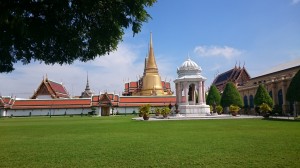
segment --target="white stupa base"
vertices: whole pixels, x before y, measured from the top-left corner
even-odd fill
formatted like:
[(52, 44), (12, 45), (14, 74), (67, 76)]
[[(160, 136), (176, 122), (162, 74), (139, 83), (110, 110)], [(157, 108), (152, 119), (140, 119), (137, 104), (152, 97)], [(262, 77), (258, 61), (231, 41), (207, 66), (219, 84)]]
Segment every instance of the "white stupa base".
[(203, 104), (201, 105), (179, 105), (179, 110), (180, 110), (179, 114), (183, 116), (204, 116), (211, 115), (210, 113), (210, 109), (209, 105)]

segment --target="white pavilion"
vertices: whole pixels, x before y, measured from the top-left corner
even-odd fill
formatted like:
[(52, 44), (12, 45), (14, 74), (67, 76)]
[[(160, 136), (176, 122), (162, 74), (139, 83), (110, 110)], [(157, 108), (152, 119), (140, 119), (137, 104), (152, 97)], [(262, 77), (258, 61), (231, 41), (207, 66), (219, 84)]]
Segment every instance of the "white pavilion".
[(205, 87), (204, 83), (206, 79), (206, 78), (201, 75), (201, 71), (202, 71), (201, 67), (199, 66), (193, 61), (189, 58), (184, 62), (183, 62), (181, 66), (177, 69), (178, 78), (174, 81), (176, 90), (176, 102), (179, 106), (178, 110), (180, 110), (179, 114), (185, 116), (193, 116), (206, 115), (210, 115), (210, 109), (209, 105), (206, 105), (205, 92)]

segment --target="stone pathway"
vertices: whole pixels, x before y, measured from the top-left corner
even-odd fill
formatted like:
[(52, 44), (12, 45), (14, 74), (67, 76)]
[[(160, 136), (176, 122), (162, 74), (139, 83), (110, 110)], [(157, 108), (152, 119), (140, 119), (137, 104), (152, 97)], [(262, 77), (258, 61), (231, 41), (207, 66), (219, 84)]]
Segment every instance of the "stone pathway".
[[(223, 115), (212, 115), (204, 116), (206, 115), (201, 116), (197, 115), (193, 116), (193, 115), (186, 116), (182, 115), (178, 116), (170, 116), (166, 118), (164, 118), (161, 116), (155, 117), (157, 116), (151, 116), (149, 119), (149, 121), (162, 121), (179, 120), (195, 120), (212, 119), (241, 119), (258, 118), (263, 118), (262, 116), (244, 115), (240, 115), (234, 116), (226, 114), (221, 114)], [(131, 119), (135, 120), (143, 120), (143, 118), (141, 117), (138, 117), (134, 118)]]

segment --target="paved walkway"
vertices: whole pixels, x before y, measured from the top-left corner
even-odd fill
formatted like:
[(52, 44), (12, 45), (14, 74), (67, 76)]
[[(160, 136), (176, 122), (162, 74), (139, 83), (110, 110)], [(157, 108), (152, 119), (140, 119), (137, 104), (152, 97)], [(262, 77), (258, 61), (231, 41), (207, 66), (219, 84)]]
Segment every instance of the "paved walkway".
[[(212, 119), (241, 119), (258, 118), (263, 118), (262, 116), (244, 115), (240, 115), (234, 116), (226, 114), (221, 114), (223, 115), (205, 115), (201, 116), (197, 115), (193, 116), (193, 115), (186, 116), (182, 115), (174, 116), (169, 116), (166, 118), (161, 117), (163, 116), (151, 116), (149, 119), (149, 121), (160, 121), (177, 120), (195, 120)], [(143, 118), (141, 117), (138, 117), (134, 118), (131, 119), (135, 120), (143, 120)]]

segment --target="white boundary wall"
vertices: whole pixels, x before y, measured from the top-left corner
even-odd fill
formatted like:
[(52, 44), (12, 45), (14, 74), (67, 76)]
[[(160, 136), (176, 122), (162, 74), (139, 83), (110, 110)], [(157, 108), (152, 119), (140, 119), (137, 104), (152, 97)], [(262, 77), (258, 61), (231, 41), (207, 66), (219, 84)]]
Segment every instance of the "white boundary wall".
[(7, 117), (12, 116), (49, 116), (50, 114), (53, 115), (74, 115), (87, 114), (92, 111), (91, 108), (79, 108), (81, 109), (75, 108), (77, 109), (28, 109), (24, 110), (24, 109), (17, 110), (11, 109), (7, 109), (6, 111), (2, 109), (1, 110), (0, 112), (1, 116)]

